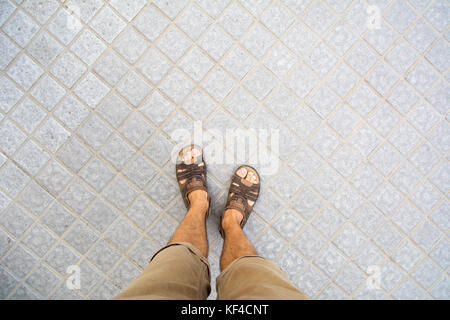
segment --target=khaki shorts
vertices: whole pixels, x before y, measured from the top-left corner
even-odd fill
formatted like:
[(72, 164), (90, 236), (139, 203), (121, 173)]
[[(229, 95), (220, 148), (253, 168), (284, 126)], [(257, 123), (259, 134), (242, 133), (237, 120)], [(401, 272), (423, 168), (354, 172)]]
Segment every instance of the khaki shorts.
[[(143, 272), (121, 293), (113, 299), (143, 299), (156, 300), (160, 299), (169, 300), (175, 299), (180, 300), (205, 300), (211, 292), (210, 281), (210, 267), (207, 260), (196, 247), (189, 243), (178, 243), (166, 246), (157, 252)], [(292, 285), (287, 276), (275, 263), (257, 256), (242, 257), (232, 262), (218, 277), (216, 282), (217, 298), (224, 300), (297, 300), (308, 299), (305, 295)]]

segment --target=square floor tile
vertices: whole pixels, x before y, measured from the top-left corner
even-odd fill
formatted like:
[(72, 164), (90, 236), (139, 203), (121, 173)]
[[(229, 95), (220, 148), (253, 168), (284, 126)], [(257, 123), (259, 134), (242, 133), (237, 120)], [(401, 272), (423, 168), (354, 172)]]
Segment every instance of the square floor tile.
[(80, 181), (76, 179), (61, 196), (61, 200), (65, 203), (77, 213), (81, 214), (83, 211), (95, 197), (93, 193)]
[(9, 69), (8, 74), (11, 78), (19, 84), (24, 90), (29, 90), (31, 87), (38, 79), (43, 73), (43, 69), (32, 60), (28, 55), (24, 54), (17, 59)]
[(70, 133), (63, 127), (53, 118), (49, 118), (37, 131), (34, 136), (38, 141), (40, 143), (53, 153), (56, 153), (69, 137)]
[(96, 61), (96, 60), (102, 53), (106, 49), (106, 45), (95, 35), (90, 31), (86, 29), (81, 35), (73, 44), (71, 47), (72, 51), (83, 61), (88, 65), (90, 65)]
[(83, 216), (84, 218), (98, 230), (101, 232), (105, 232), (108, 228), (119, 215), (112, 207), (108, 205), (102, 200), (97, 199), (93, 205), (87, 211)]
[(254, 24), (246, 34), (241, 40), (241, 44), (258, 59), (261, 59), (272, 45), (274, 44), (275, 40), (273, 36), (260, 24)]
[(185, 37), (178, 29), (173, 27), (169, 27), (168, 31), (160, 38), (157, 45), (160, 50), (164, 53), (174, 62), (178, 61), (184, 54), (192, 44), (190, 40)]
[(96, 16), (91, 22), (90, 25), (101, 37), (109, 43), (111, 43), (125, 27), (126, 23), (118, 16), (109, 7), (105, 6)]
[(8, 208), (2, 216), (0, 216), (0, 224), (7, 230), (15, 237), (17, 238), (21, 237), (26, 230), (33, 224), (34, 220), (32, 217), (21, 208), (14, 204)]
[(10, 21), (3, 26), (3, 30), (17, 43), (22, 47), (25, 47), (29, 42), (37, 31), (39, 30), (39, 26), (26, 14), (22, 11), (18, 10), (14, 16), (12, 17)]
[(278, 2), (276, 2), (266, 10), (260, 18), (262, 23), (277, 36), (280, 37), (289, 27), (291, 25), (295, 22), (295, 16), (290, 13), (287, 9)]
[(53, 75), (65, 85), (69, 88), (72, 88), (76, 81), (83, 75), (87, 68), (72, 54), (68, 52), (65, 52), (59, 57), (57, 61), (50, 70)]
[(236, 39), (238, 39), (249, 27), (253, 22), (249, 14), (237, 4), (233, 3), (227, 8), (225, 12), (220, 19), (220, 23), (222, 27)]
[(177, 19), (176, 24), (187, 34), (194, 40), (197, 40), (200, 36), (208, 27), (211, 23), (211, 18), (207, 15), (196, 5), (192, 3)]
[(27, 171), (32, 175), (36, 175), (41, 168), (45, 165), (50, 158), (50, 155), (44, 150), (36, 144), (29, 139), (19, 150), (14, 157), (15, 161), (23, 167)]
[(9, 63), (13, 60), (20, 50), (18, 46), (9, 40), (6, 36), (2, 35), (0, 35), (0, 50), (1, 55), (0, 60), (0, 67), (2, 70), (6, 69)]
[(82, 29), (82, 24), (78, 17), (74, 16), (68, 11), (62, 8), (50, 22), (47, 29), (65, 45), (68, 45)]
[[(142, 11), (140, 15), (137, 18), (134, 23), (135, 27), (143, 33), (150, 41), (154, 41), (166, 28), (169, 24), (169, 19), (162, 14), (155, 6), (151, 5)], [(148, 21), (153, 21), (150, 25)]]
[(66, 166), (75, 172), (78, 172), (87, 162), (92, 156), (92, 152), (76, 139), (72, 138), (59, 152), (58, 157)]
[(3, 76), (3, 77), (0, 78), (0, 91), (1, 95), (0, 100), (1, 103), (0, 110), (4, 112), (8, 112), (19, 100), (22, 96), (22, 92), (7, 78)]

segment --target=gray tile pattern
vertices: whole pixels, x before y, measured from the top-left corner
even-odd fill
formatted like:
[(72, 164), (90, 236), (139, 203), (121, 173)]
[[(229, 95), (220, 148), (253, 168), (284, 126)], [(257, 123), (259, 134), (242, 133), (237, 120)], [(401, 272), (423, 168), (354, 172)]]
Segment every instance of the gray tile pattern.
[[(184, 206), (177, 187), (170, 155), (180, 138), (172, 135), (176, 129), (186, 129), (193, 135), (194, 120), (201, 120), (205, 137), (217, 142), (226, 129), (279, 129), (280, 148), (271, 152), (280, 162), (275, 173), (263, 176), (262, 195), (245, 230), (261, 254), (277, 262), (299, 288), (312, 299), (449, 299), (449, 150), (449, 38), (450, 4), (447, 0), (322, 0), (179, 0), (175, 1), (69, 0), (4, 0), (0, 2), (0, 299), (108, 299), (118, 293), (144, 268), (152, 255), (165, 243), (184, 215)], [(222, 240), (216, 230), (234, 165), (210, 164), (209, 184), (213, 198), (213, 214), (208, 223), (213, 278), (217, 277)], [(81, 289), (69, 290), (66, 285), (68, 265), (81, 266)], [(246, 158), (227, 147), (225, 153), (243, 162)], [(272, 148), (261, 139), (262, 148)]]

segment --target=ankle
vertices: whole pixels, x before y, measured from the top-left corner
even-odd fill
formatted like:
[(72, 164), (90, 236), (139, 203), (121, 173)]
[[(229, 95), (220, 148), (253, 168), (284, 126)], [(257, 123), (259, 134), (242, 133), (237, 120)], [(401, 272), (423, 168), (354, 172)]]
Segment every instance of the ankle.
[(243, 217), (242, 213), (236, 210), (232, 209), (227, 209), (224, 213), (222, 220), (222, 227), (223, 229), (236, 228), (236, 227), (241, 228), (240, 224), (243, 219)]
[(195, 208), (207, 210), (209, 207), (208, 194), (206, 191), (200, 190), (196, 190), (192, 192), (188, 195), (188, 196), (190, 203), (190, 208)]

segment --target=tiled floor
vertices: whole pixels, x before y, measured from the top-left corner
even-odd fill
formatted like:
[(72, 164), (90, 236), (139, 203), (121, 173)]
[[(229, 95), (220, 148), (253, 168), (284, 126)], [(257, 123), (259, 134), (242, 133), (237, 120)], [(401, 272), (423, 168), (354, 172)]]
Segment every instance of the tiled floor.
[[(194, 120), (201, 120), (205, 131), (220, 130), (213, 134), (217, 143), (225, 129), (270, 129), (273, 145), (260, 136), (260, 151), (269, 149), (279, 162), (275, 172), (263, 175), (262, 195), (245, 230), (261, 254), (278, 262), (300, 289), (313, 299), (450, 299), (450, 285), (448, 274), (450, 259), (449, 231), (450, 135), (448, 117), (450, 102), (449, 77), (450, 3), (446, 0), (191, 0), (110, 0), (23, 0), (0, 0), (0, 299), (39, 298), (111, 298), (140, 272), (155, 251), (166, 242), (185, 212), (174, 177), (174, 165), (168, 160), (178, 138), (171, 135), (181, 128), (193, 133)], [(209, 158), (209, 184), (213, 194), (214, 213), (208, 224), (213, 277), (218, 276), (218, 260), (222, 243), (216, 228), (234, 164), (220, 165)], [(73, 291), (65, 287), (69, 265), (80, 265), (82, 289)], [(254, 165), (262, 170), (262, 161)]]

